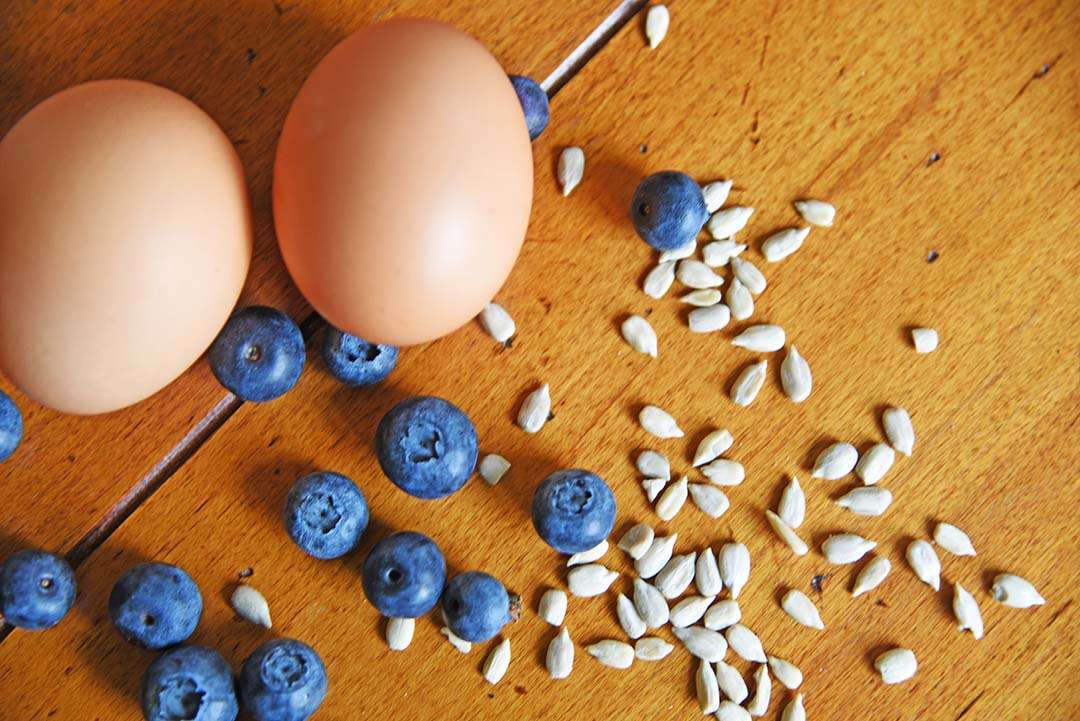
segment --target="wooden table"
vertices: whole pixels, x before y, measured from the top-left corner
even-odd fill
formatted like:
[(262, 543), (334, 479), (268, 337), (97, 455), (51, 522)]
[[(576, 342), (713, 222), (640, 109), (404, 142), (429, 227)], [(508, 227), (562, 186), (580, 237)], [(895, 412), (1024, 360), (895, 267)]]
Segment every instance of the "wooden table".
[[(22, 449), (0, 468), (0, 554), (29, 544), (71, 553), (79, 563), (80, 600), (61, 625), (46, 633), (13, 632), (0, 643), (0, 719), (136, 719), (140, 675), (153, 657), (122, 642), (109, 624), (105, 604), (112, 582), (130, 564), (151, 559), (177, 563), (194, 575), (205, 596), (204, 618), (192, 641), (215, 646), (235, 667), (258, 644), (278, 634), (311, 642), (328, 664), (332, 689), (316, 718), (696, 718), (692, 662), (680, 647), (664, 661), (617, 671), (599, 666), (582, 647), (603, 637), (620, 638), (612, 596), (571, 600), (568, 624), (579, 650), (570, 680), (550, 682), (541, 663), (552, 630), (533, 613), (544, 588), (564, 585), (562, 561), (538, 541), (527, 517), (533, 489), (551, 470), (581, 465), (607, 478), (620, 503), (616, 534), (641, 519), (679, 533), (681, 553), (736, 540), (749, 545), (755, 566), (740, 605), (768, 650), (801, 666), (810, 719), (1071, 719), (1080, 716), (1076, 565), (1080, 399), (1080, 244), (1080, 111), (1077, 104), (1080, 7), (1075, 3), (712, 3), (675, 0), (669, 36), (655, 52), (645, 46), (640, 15), (632, 18), (555, 96), (550, 129), (534, 144), (537, 180), (535, 211), (522, 257), (498, 298), (516, 318), (520, 333), (512, 349), (498, 347), (475, 325), (403, 355), (397, 371), (378, 389), (347, 390), (311, 360), (295, 391), (268, 405), (241, 404), (218, 387), (202, 361), (169, 388), (135, 408), (100, 418), (60, 417), (16, 395), (29, 429)], [(522, 3), (300, 1), (71, 3), (13, 0), (0, 18), (0, 130), (55, 90), (85, 79), (122, 75), (162, 82), (206, 107), (235, 142), (249, 172), (259, 235), (245, 302), (271, 303), (303, 319), (310, 311), (288, 281), (275, 247), (269, 211), (271, 157), (278, 129), (294, 93), (317, 59), (349, 31), (384, 16), (427, 15), (452, 21), (483, 39), (509, 70), (546, 78), (616, 7), (618, 2)], [(668, 168), (737, 182), (731, 200), (758, 208), (744, 237), (770, 282), (750, 322), (779, 322), (814, 368), (814, 394), (797, 406), (780, 393), (776, 353), (764, 391), (750, 408), (736, 408), (726, 396), (734, 377), (754, 356), (727, 343), (743, 323), (712, 335), (691, 335), (675, 290), (657, 302), (641, 294), (640, 282), (654, 260), (626, 219), (630, 194), (644, 174)], [(453, 570), (486, 569), (522, 595), (530, 612), (507, 631), (515, 655), (506, 679), (492, 688), (478, 674), (488, 644), (463, 657), (440, 637), (435, 615), (419, 620), (416, 640), (404, 654), (386, 650), (380, 619), (359, 590), (359, 563), (377, 537), (411, 527), (437, 538)], [(505, 454), (514, 467), (495, 488), (475, 480), (451, 498), (434, 504), (407, 497), (384, 479), (371, 452), (374, 425), (394, 402), (414, 393), (444, 395), (471, 414), (485, 451)], [(659, 523), (642, 492), (632, 459), (640, 448), (657, 447), (685, 471), (697, 440), (717, 425), (731, 429), (748, 481), (731, 490), (732, 510), (714, 522), (689, 505), (669, 524)], [(375, 516), (360, 550), (339, 562), (315, 562), (290, 543), (278, 517), (294, 478), (316, 469), (340, 470), (360, 483)], [(812, 458), (829, 440), (850, 440), (862, 450), (881, 438), (880, 410), (895, 403), (911, 410), (918, 444), (883, 480), (897, 499), (882, 518), (857, 518), (832, 503), (851, 483), (810, 480)], [(878, 590), (854, 600), (848, 592), (856, 567), (830, 567), (816, 550), (824, 536), (843, 529), (873, 537), (895, 570)], [(944, 589), (935, 595), (906, 568), (902, 549), (944, 519), (967, 529), (980, 553), (974, 559), (942, 555)], [(777, 265), (761, 260), (757, 240), (797, 219), (789, 203), (805, 195), (826, 198), (840, 209), (834, 228), (813, 230), (800, 252)], [(775, 505), (787, 473), (798, 473), (808, 494), (807, 556), (795, 559), (768, 530), (762, 511)], [(268, 633), (235, 618), (226, 598), (246, 568), (271, 605), (276, 627)], [(990, 579), (1004, 569), (1035, 581), (1048, 605), (1022, 612), (989, 599)], [(522, 397), (540, 381), (552, 384), (555, 418), (540, 434), (526, 437), (512, 422)], [(915, 649), (920, 673), (904, 686), (883, 687), (870, 662), (891, 644)], [(953, 580), (975, 593), (988, 627), (982, 642), (957, 633), (950, 609)], [(688, 436), (676, 442), (648, 439), (634, 419), (643, 403), (658, 403), (675, 414)], [(636, 354), (619, 338), (618, 325), (630, 313), (646, 314), (661, 337), (658, 360)], [(828, 626), (821, 634), (794, 625), (777, 603), (789, 587), (813, 596)], [(557, 153), (569, 143), (585, 148), (586, 179), (565, 199), (552, 179)], [(915, 355), (906, 332), (913, 324), (938, 327), (943, 345), (930, 356)], [(614, 549), (602, 561), (623, 574), (614, 589), (627, 591), (633, 566)], [(775, 685), (771, 719), (790, 695)]]

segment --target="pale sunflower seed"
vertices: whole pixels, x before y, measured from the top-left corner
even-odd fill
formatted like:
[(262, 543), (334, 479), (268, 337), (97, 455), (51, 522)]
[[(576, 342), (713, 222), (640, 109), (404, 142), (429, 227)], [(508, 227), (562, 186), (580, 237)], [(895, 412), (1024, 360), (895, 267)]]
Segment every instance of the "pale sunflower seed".
[(670, 22), (670, 14), (667, 7), (663, 5), (655, 5), (650, 7), (646, 15), (645, 31), (648, 42), (651, 49), (655, 49), (666, 36)]
[(750, 721), (751, 717), (745, 709), (731, 701), (727, 700), (723, 700), (720, 705), (716, 714), (717, 721)]
[(838, 480), (852, 472), (858, 461), (858, 453), (854, 446), (845, 442), (839, 442), (831, 445), (822, 451), (817, 458), (812, 473), (812, 477), (828, 480)]
[(652, 578), (663, 568), (672, 557), (678, 534), (675, 533), (665, 537), (655, 537), (649, 548), (640, 558), (635, 561), (635, 568), (639, 576), (644, 579)]
[(746, 706), (747, 711), (751, 716), (758, 717), (763, 716), (767, 711), (771, 698), (771, 689), (772, 685), (768, 670), (768, 666), (764, 663), (756, 667), (754, 674), (754, 681), (755, 689), (754, 694), (750, 701)]
[(848, 564), (856, 562), (867, 553), (875, 548), (877, 544), (858, 535), (849, 533), (830, 535), (822, 544), (821, 551), (828, 562), (835, 564)]
[(701, 620), (707, 610), (714, 600), (714, 596), (705, 596), (695, 595), (686, 598), (678, 602), (670, 611), (670, 623), (675, 627), (686, 627), (694, 624)]
[(704, 262), (711, 267), (720, 267), (728, 265), (732, 258), (739, 255), (747, 249), (747, 245), (737, 243), (733, 237), (723, 240), (717, 240), (705, 245), (702, 250), (702, 254)]
[(724, 634), (730, 647), (738, 655), (749, 662), (765, 663), (767, 659), (760, 640), (748, 627), (739, 622), (725, 629)]
[(659, 257), (658, 262), (663, 263), (670, 261), (676, 261), (692, 257), (696, 251), (697, 247), (697, 240), (693, 239), (683, 245), (671, 250), (667, 250), (662, 252)]
[(722, 546), (718, 555), (718, 564), (720, 575), (725, 587), (729, 590), (732, 599), (737, 599), (739, 594), (748, 581), (751, 567), (751, 560), (748, 548), (743, 543), (727, 543)]
[(806, 627), (818, 630), (823, 630), (825, 626), (816, 605), (805, 593), (795, 589), (790, 589), (783, 597), (781, 601), (781, 607), (793, 620)]
[(661, 660), (666, 657), (674, 650), (674, 646), (662, 638), (656, 637), (645, 637), (637, 640), (634, 646), (634, 654), (637, 659), (644, 661), (656, 661)]
[(675, 275), (681, 284), (693, 289), (703, 289), (714, 288), (722, 285), (724, 281), (723, 277), (715, 273), (710, 266), (698, 260), (689, 258), (679, 261)]
[(230, 599), (230, 603), (232, 607), (240, 617), (254, 624), (270, 629), (272, 625), (269, 606), (264, 596), (256, 589), (248, 585), (240, 584), (233, 592)]
[(619, 669), (625, 669), (631, 666), (635, 656), (633, 647), (624, 642), (613, 640), (603, 640), (585, 647), (586, 652), (595, 658), (602, 664), (609, 667)]
[(767, 360), (763, 359), (746, 367), (739, 375), (731, 389), (731, 399), (737, 406), (748, 407), (756, 398), (764, 383), (767, 371)]
[(675, 278), (675, 264), (673, 260), (660, 263), (647, 274), (643, 283), (643, 291), (650, 297), (656, 299), (662, 298), (668, 291), (674, 282)]
[(568, 678), (572, 670), (574, 657), (574, 646), (567, 630), (564, 626), (556, 637), (549, 643), (546, 653), (545, 664), (551, 679), (555, 680)]
[(660, 519), (666, 522), (672, 520), (678, 513), (686, 502), (688, 494), (688, 482), (686, 476), (682, 476), (679, 480), (665, 488), (656, 501), (655, 511)]
[(733, 703), (741, 704), (745, 701), (749, 694), (747, 686), (739, 671), (732, 666), (721, 660), (716, 663), (716, 675), (719, 688), (722, 694)]
[(713, 239), (720, 240), (728, 239), (743, 229), (746, 225), (754, 211), (753, 207), (737, 206), (733, 206), (716, 211), (705, 225), (707, 230)]
[(719, 303), (712, 306), (694, 309), (688, 315), (688, 325), (691, 332), (698, 333), (709, 333), (724, 329), (730, 320), (730, 311), (726, 305)]
[(858, 515), (869, 516), (878, 516), (883, 514), (892, 502), (893, 497), (891, 492), (884, 488), (877, 486), (855, 487), (835, 501), (837, 505)]
[(834, 207), (830, 204), (824, 201), (812, 199), (795, 201), (794, 206), (797, 212), (802, 216), (804, 220), (812, 225), (824, 227), (828, 227), (833, 224), (836, 212)]
[(994, 579), (991, 589), (991, 595), (995, 600), (1004, 605), (1015, 608), (1026, 608), (1044, 605), (1046, 600), (1041, 596), (1032, 583), (1021, 577), (1013, 574), (1006, 573), (997, 575)]
[(506, 344), (516, 333), (516, 325), (509, 313), (499, 304), (490, 301), (479, 315), (480, 323), (487, 333), (495, 340), (500, 343)]
[(715, 181), (708, 183), (702, 187), (702, 194), (706, 205), (706, 209), (710, 214), (714, 213), (722, 207), (728, 196), (733, 185), (733, 181), (729, 179), (721, 181)]
[(756, 352), (771, 352), (779, 350), (783, 347), (786, 341), (784, 329), (777, 325), (762, 324), (749, 327), (730, 341), (732, 345)]
[(479, 464), (478, 473), (488, 485), (496, 485), (509, 469), (511, 465), (507, 459), (497, 454), (486, 454)]
[(718, 710), (720, 702), (719, 688), (716, 676), (712, 666), (709, 662), (700, 659), (695, 677), (695, 684), (697, 699), (702, 713), (706, 715), (713, 714)]
[(618, 577), (619, 574), (606, 568), (602, 565), (593, 563), (572, 568), (567, 575), (568, 587), (572, 595), (579, 597), (592, 597), (605, 593)]
[(452, 646), (461, 653), (468, 653), (472, 650), (472, 646), (471, 642), (462, 639), (453, 633), (450, 628), (445, 626), (440, 628), (440, 632), (444, 635)]
[(723, 630), (739, 622), (742, 619), (741, 610), (736, 600), (729, 599), (718, 601), (707, 610), (703, 619), (703, 625), (708, 629), (718, 631)]
[(483, 677), (491, 684), (497, 684), (505, 675), (508, 669), (511, 658), (510, 642), (508, 638), (504, 638), (501, 642), (494, 647), (489, 653), (483, 665)]
[(538, 614), (542, 620), (553, 626), (560, 627), (565, 619), (568, 603), (568, 599), (566, 593), (559, 589), (548, 589), (542, 596), (539, 605)]
[(733, 319), (737, 321), (742, 321), (751, 317), (754, 311), (754, 303), (752, 295), (743, 283), (736, 277), (726, 291), (725, 296), (725, 301), (728, 306)]
[(895, 451), (885, 443), (877, 443), (859, 458), (855, 468), (855, 472), (865, 485), (870, 486), (877, 484), (889, 470), (895, 461)]
[(648, 524), (642, 523), (638, 523), (623, 534), (618, 543), (618, 547), (626, 552), (635, 561), (639, 559), (648, 551), (652, 544), (654, 537), (654, 531)]
[(917, 539), (908, 545), (905, 553), (908, 563), (919, 579), (928, 585), (935, 591), (940, 590), (940, 578), (941, 566), (939, 558), (930, 543), (922, 539)]
[(806, 360), (799, 353), (795, 345), (791, 344), (781, 366), (781, 384), (786, 395), (795, 403), (801, 403), (809, 397), (812, 389), (812, 375), (810, 367)]
[(658, 342), (656, 334), (653, 328), (642, 316), (632, 315), (621, 324), (621, 334), (628, 344), (636, 351), (654, 358), (658, 356)]
[(773, 656), (768, 656), (768, 666), (774, 677), (786, 688), (790, 690), (795, 690), (800, 687), (803, 680), (803, 675), (801, 671), (798, 667), (786, 660)]
[(654, 479), (646, 479), (642, 482), (642, 486), (646, 493), (648, 499), (651, 504), (654, 501), (668, 483), (664, 478), (656, 478)]
[(599, 559), (606, 553), (609, 547), (609, 541), (605, 540), (588, 550), (571, 555), (566, 564), (569, 567), (590, 563)]
[(792, 475), (782, 494), (777, 510), (777, 514), (790, 528), (795, 529), (802, 525), (805, 518), (805, 495), (796, 476)]
[(902, 648), (893, 648), (879, 655), (873, 663), (881, 676), (883, 682), (887, 684), (897, 684), (908, 680), (915, 675), (917, 668), (917, 663), (915, 655), (911, 650)]
[(647, 432), (661, 439), (676, 438), (681, 438), (684, 434), (673, 417), (661, 408), (653, 405), (647, 405), (639, 412), (639, 421), (642, 428)]
[(948, 523), (938, 522), (934, 530), (934, 541), (942, 548), (952, 554), (959, 556), (976, 556), (976, 551), (968, 535), (958, 527)]
[(414, 635), (415, 625), (415, 618), (391, 617), (387, 619), (386, 630), (386, 638), (389, 649), (393, 651), (401, 651), (406, 649), (410, 645)]
[(890, 445), (897, 451), (909, 457), (912, 455), (915, 439), (915, 435), (911, 419), (907, 411), (902, 408), (889, 408), (883, 412), (883, 426)]
[(715, 288), (708, 288), (710, 289), (694, 290), (680, 297), (680, 301), (689, 305), (696, 307), (709, 307), (720, 303), (723, 299), (722, 292)]
[(731, 258), (730, 263), (736, 279), (753, 295), (760, 295), (767, 288), (767, 282), (762, 272), (754, 265), (749, 261), (745, 260), (738, 256)]
[(572, 146), (563, 149), (559, 158), (557, 170), (557, 175), (564, 197), (569, 195), (572, 191), (582, 181), (585, 161), (585, 156), (583, 151), (580, 147)]
[(795, 555), (799, 556), (803, 556), (807, 554), (809, 550), (808, 546), (790, 526), (778, 515), (772, 511), (767, 509), (765, 512), (767, 520), (779, 538), (785, 542)]
[(954, 593), (952, 605), (953, 611), (958, 623), (959, 631), (970, 630), (975, 639), (981, 639), (984, 634), (984, 625), (978, 605), (973, 596), (958, 582), (954, 582)]
[(874, 556), (861, 570), (855, 580), (851, 596), (856, 597), (875, 588), (883, 582), (891, 570), (891, 564), (888, 559), (880, 556)]
[(726, 653), (728, 645), (723, 636), (718, 632), (695, 626), (684, 628), (676, 628), (672, 629), (673, 634), (678, 638), (692, 655), (702, 660), (713, 663), (722, 660)]
[(939, 339), (937, 331), (929, 328), (916, 328), (911, 331), (913, 344), (917, 353), (926, 354), (933, 351), (938, 347)]
[(723, 589), (722, 579), (719, 574), (719, 570), (714, 553), (711, 548), (707, 548), (699, 554), (695, 566), (695, 586), (701, 596), (712, 597), (718, 596)]
[(717, 429), (706, 435), (698, 445), (693, 460), (693, 466), (698, 467), (714, 460), (731, 448), (734, 442), (732, 434), (726, 429)]
[(688, 485), (690, 496), (695, 506), (711, 518), (720, 518), (730, 507), (729, 499), (719, 487), (709, 484), (695, 484)]
[(794, 253), (802, 246), (810, 231), (810, 227), (787, 228), (774, 233), (763, 240), (761, 248), (762, 254), (768, 262), (778, 262), (788, 257)]
[(650, 478), (660, 478), (666, 480), (670, 480), (670, 465), (668, 459), (661, 453), (651, 450), (645, 450), (638, 455), (636, 461), (636, 467), (641, 474)]
[(797, 693), (795, 696), (784, 708), (781, 715), (781, 721), (806, 721), (806, 713), (804, 705), (802, 693)]
[(535, 433), (541, 430), (550, 417), (551, 411), (551, 405), (550, 388), (548, 384), (543, 384), (540, 388), (530, 393), (523, 402), (517, 417), (517, 423), (526, 433)]
[(696, 553), (692, 553), (674, 556), (657, 575), (654, 582), (656, 587), (666, 599), (675, 599), (684, 593), (694, 579)]
[(648, 628), (659, 628), (666, 624), (670, 617), (670, 611), (666, 601), (661, 593), (652, 585), (639, 578), (633, 581), (633, 596), (634, 606), (639, 616)]
[(647, 629), (645, 623), (640, 616), (632, 601), (620, 592), (617, 599), (617, 616), (621, 627), (628, 637), (632, 639), (636, 639), (644, 635)]
[(741, 484), (745, 478), (745, 470), (742, 464), (736, 461), (721, 458), (713, 461), (701, 467), (701, 471), (713, 484), (721, 486), (733, 486)]

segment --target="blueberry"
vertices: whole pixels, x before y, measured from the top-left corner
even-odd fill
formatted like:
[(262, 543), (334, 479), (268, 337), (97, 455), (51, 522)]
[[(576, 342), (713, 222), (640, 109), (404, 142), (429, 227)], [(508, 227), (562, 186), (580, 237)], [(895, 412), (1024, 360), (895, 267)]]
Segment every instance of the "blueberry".
[(109, 598), (109, 612), (116, 627), (124, 638), (135, 645), (149, 649), (161, 649), (181, 643), (193, 633), (200, 619), (202, 610), (202, 597), (196, 584), (186, 572), (175, 566), (162, 563), (143, 563), (125, 572), (114, 585)]
[(200, 646), (184, 646), (164, 652), (148, 668), (143, 680), (142, 697), (143, 714), (146, 721), (176, 721), (182, 719), (194, 721), (234, 721), (239, 713), (231, 668), (216, 650)]
[(293, 541), (305, 552), (318, 559), (331, 559), (340, 557), (355, 548), (368, 523), (369, 511), (365, 497), (359, 488), (347, 477), (333, 472), (317, 472), (302, 477), (293, 486), (287, 499), (284, 517), (286, 528)]
[(681, 247), (694, 240), (709, 217), (700, 186), (686, 174), (674, 171), (663, 171), (649, 176), (639, 184), (634, 194), (631, 207), (631, 214), (637, 233), (649, 245), (658, 250), (671, 250)]
[(23, 434), (23, 421), (22, 416), (18, 408), (10, 397), (0, 390), (0, 463), (12, 455), (20, 444)]
[(376, 442), (378, 459), (383, 471), (392, 482), (406, 492), (418, 498), (429, 499), (444, 497), (460, 489), (473, 473), (477, 459), (478, 441), (474, 426), (464, 412), (449, 402), (435, 397), (413, 397), (400, 402), (383, 417), (377, 429)]
[(322, 356), (325, 364), (332, 375), (344, 384), (355, 386), (372, 385), (385, 379), (396, 366), (399, 350), (396, 346), (370, 343), (356, 336), (328, 327), (323, 335)]
[(362, 583), (365, 595), (381, 614), (388, 617), (415, 618), (431, 610), (441, 596), (446, 578), (445, 560), (435, 541), (422, 534), (407, 531), (395, 533), (381, 540), (374, 546), (363, 564)]
[(7, 559), (0, 568), (0, 613), (11, 625), (28, 630), (40, 630), (53, 627), (63, 618), (73, 605), (76, 594), (76, 581), (73, 571), (65, 559), (57, 555), (37, 550), (26, 549), (18, 552)]
[(548, 476), (535, 491), (532, 508), (532, 515), (534, 527), (545, 542), (561, 553), (575, 553), (591, 549), (607, 538), (613, 529), (616, 512), (615, 498), (606, 483), (596, 474), (580, 469), (558, 471)]
[(238, 684), (242, 706), (255, 721), (303, 721), (315, 713), (326, 695), (328, 683), (325, 667), (320, 657), (310, 646), (292, 639), (276, 639), (261, 645), (243, 662)]
[(252, 306), (240, 310), (230, 318), (209, 349), (208, 356), (212, 371), (221, 384), (243, 400), (260, 402), (272, 400), (284, 394), (296, 384), (305, 363), (305, 345), (300, 329), (290, 317), (276, 309), (260, 306)]
[(539, 137), (548, 125), (549, 117), (549, 100), (545, 91), (532, 79), (524, 76), (510, 75), (509, 78), (516, 92), (524, 113), (530, 139), (534, 140)]
[(510, 619), (510, 598), (502, 583), (486, 573), (471, 571), (454, 576), (447, 584), (442, 596), (442, 606), (447, 625), (454, 634), (465, 640), (476, 643), (485, 641), (495, 636)]

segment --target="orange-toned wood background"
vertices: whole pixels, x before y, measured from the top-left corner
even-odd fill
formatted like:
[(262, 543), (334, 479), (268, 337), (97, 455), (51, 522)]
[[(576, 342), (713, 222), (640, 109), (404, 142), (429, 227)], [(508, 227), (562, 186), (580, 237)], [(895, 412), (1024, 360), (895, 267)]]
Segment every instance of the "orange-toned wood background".
[[(696, 441), (716, 424), (731, 428), (749, 479), (730, 493), (733, 509), (714, 523), (688, 505), (670, 524), (683, 552), (736, 539), (749, 544), (755, 566), (740, 604), (768, 649), (802, 666), (810, 719), (1071, 719), (1080, 715), (1076, 566), (1080, 397), (1080, 248), (1073, 237), (1080, 218), (1078, 3), (699, 3), (677, 0), (668, 39), (650, 53), (635, 17), (554, 97), (552, 126), (535, 145), (538, 194), (524, 254), (498, 298), (516, 318), (520, 334), (511, 350), (497, 346), (475, 325), (404, 355), (394, 375), (379, 389), (350, 390), (332, 381), (313, 356), (297, 390), (270, 405), (231, 404), (201, 362), (166, 392), (124, 413), (93, 419), (64, 419), (26, 402), (28, 444), (0, 470), (0, 550), (31, 544), (68, 551), (217, 403), (219, 414), (122, 526), (86, 547), (76, 610), (50, 633), (13, 633), (0, 644), (0, 719), (136, 719), (139, 678), (152, 656), (119, 641), (104, 612), (109, 587), (124, 567), (151, 558), (181, 564), (201, 583), (207, 608), (194, 640), (218, 647), (234, 665), (263, 640), (279, 633), (311, 642), (329, 663), (332, 691), (316, 718), (562, 718), (697, 717), (690, 660), (680, 648), (665, 661), (620, 672), (600, 667), (581, 650), (569, 681), (548, 681), (541, 660), (552, 631), (531, 613), (508, 630), (515, 656), (505, 681), (490, 688), (478, 673), (487, 644), (462, 657), (423, 618), (412, 648), (398, 655), (385, 650), (379, 619), (359, 590), (359, 562), (374, 540), (395, 528), (416, 528), (437, 538), (454, 570), (487, 569), (523, 595), (531, 612), (545, 586), (563, 584), (561, 562), (536, 539), (527, 517), (533, 487), (552, 469), (584, 465), (606, 476), (620, 501), (619, 532), (638, 520), (657, 522), (639, 488), (631, 458), (642, 447), (660, 448), (683, 470)], [(544, 77), (612, 10), (613, 3), (277, 3), (142, 3), (17, 3), (0, 18), (0, 127), (6, 128), (38, 99), (76, 80), (121, 74), (165, 82), (204, 105), (236, 141), (251, 175), (260, 234), (247, 298), (307, 314), (278, 262), (268, 215), (270, 157), (279, 124), (304, 74), (336, 39), (383, 14), (429, 14), (458, 23), (485, 41), (509, 68)], [(638, 290), (652, 259), (626, 220), (628, 198), (643, 174), (666, 168), (737, 181), (733, 200), (759, 208), (745, 236), (770, 282), (751, 320), (781, 323), (815, 370), (815, 392), (798, 407), (780, 394), (777, 357), (755, 405), (736, 409), (725, 395), (734, 376), (753, 356), (727, 344), (736, 327), (711, 336), (691, 336), (675, 296), (653, 302)], [(474, 418), (485, 450), (503, 453), (515, 466), (494, 489), (476, 480), (445, 502), (409, 499), (383, 479), (370, 449), (374, 425), (391, 404), (412, 393), (442, 394)], [(357, 479), (372, 503), (374, 521), (359, 552), (339, 562), (318, 562), (299, 553), (281, 530), (279, 514), (288, 487), (298, 475), (322, 467)], [(808, 465), (824, 441), (846, 439), (863, 448), (880, 437), (879, 410), (889, 403), (909, 408), (919, 435), (913, 459), (900, 459), (883, 483), (897, 498), (883, 518), (857, 518), (830, 503), (850, 485), (809, 480)], [(795, 560), (770, 533), (762, 517), (790, 471), (800, 474), (810, 502), (803, 536), (817, 544), (831, 531), (853, 530), (878, 540), (895, 569), (877, 592), (850, 599), (851, 569), (828, 566), (817, 552)], [(956, 632), (947, 590), (935, 595), (905, 568), (901, 549), (940, 518), (967, 529), (980, 552), (974, 560), (943, 556), (944, 577), (975, 592), (989, 629), (982, 642)], [(804, 195), (824, 196), (840, 209), (835, 228), (813, 230), (803, 249), (780, 265), (765, 264), (756, 251), (759, 237), (795, 220), (789, 201)], [(236, 619), (225, 601), (241, 570), (249, 567), (273, 609), (276, 627), (269, 634)], [(572, 599), (567, 624), (579, 645), (619, 634), (612, 597)], [(1036, 581), (1049, 604), (1032, 612), (1007, 609), (988, 599), (989, 578), (1005, 569)], [(894, 643), (915, 649), (921, 670), (909, 685), (884, 688), (870, 666), (875, 652)], [(525, 436), (512, 423), (519, 401), (538, 381), (552, 384), (555, 418), (538, 436)], [(789, 586), (814, 594), (829, 628), (820, 634), (794, 626), (776, 602)], [(633, 354), (618, 336), (618, 323), (630, 312), (647, 313), (661, 338), (658, 360)], [(648, 401), (672, 410), (689, 436), (681, 441), (654, 441), (638, 430), (634, 415)], [(563, 199), (552, 178), (556, 153), (569, 143), (586, 149), (585, 181)], [(904, 330), (915, 323), (938, 327), (943, 346), (929, 357), (914, 354)], [(603, 561), (625, 574), (616, 587), (626, 591), (632, 566), (614, 549)], [(776, 687), (770, 719), (789, 695)], [(808, 583), (825, 573), (820, 596)]]

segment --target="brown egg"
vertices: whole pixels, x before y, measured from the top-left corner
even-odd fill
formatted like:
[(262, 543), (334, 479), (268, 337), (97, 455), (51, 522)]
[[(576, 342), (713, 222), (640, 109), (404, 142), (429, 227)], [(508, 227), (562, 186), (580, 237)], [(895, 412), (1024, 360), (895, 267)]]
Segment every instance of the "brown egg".
[(114, 410), (146, 398), (173, 380), (203, 353), (227, 319), (243, 285), (251, 255), (251, 222), (243, 169), (230, 142), (213, 120), (194, 104), (171, 91), (143, 82), (111, 80), (78, 85), (43, 101), (18, 122), (0, 143), (0, 368), (21, 390), (46, 405), (65, 412), (91, 414)]
[(532, 201), (532, 160), (529, 136), (517, 97), (500, 64), (473, 38), (450, 26), (432, 20), (391, 20), (365, 28), (344, 40), (323, 59), (305, 83), (288, 114), (277, 151), (273, 194), (276, 231), (285, 262), (300, 291), (328, 323), (373, 342), (406, 345), (428, 341), (450, 332), (476, 315), (505, 281), (523, 243)]

